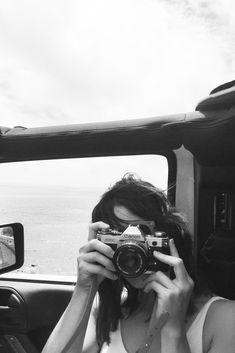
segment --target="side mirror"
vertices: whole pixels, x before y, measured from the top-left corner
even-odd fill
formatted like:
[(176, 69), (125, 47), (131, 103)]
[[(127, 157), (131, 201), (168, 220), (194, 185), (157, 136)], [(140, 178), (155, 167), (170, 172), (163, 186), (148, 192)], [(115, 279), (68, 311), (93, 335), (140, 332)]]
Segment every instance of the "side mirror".
[(13, 224), (0, 225), (0, 274), (14, 270), (19, 268), (23, 265), (24, 261), (24, 238), (23, 225), (20, 223), (11, 223)]

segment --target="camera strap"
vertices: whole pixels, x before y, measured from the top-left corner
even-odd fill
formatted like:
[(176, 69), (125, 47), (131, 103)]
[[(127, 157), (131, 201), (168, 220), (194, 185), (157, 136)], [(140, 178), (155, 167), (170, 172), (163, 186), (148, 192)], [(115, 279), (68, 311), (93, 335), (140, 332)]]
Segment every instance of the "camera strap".
[(164, 312), (157, 321), (157, 322), (148, 332), (146, 336), (146, 338), (144, 342), (136, 352), (137, 353), (145, 353), (149, 352), (150, 347), (158, 331), (160, 331), (160, 330), (167, 320), (169, 316), (169, 314), (168, 312)]

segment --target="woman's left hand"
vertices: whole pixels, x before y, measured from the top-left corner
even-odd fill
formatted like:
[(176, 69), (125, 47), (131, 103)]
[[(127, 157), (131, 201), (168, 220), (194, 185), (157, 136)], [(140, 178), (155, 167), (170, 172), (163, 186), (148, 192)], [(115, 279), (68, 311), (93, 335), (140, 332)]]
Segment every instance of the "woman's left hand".
[(171, 280), (165, 273), (158, 271), (148, 276), (148, 277), (145, 281), (144, 291), (148, 293), (151, 289), (157, 293), (156, 305), (154, 307), (155, 313), (153, 312), (152, 318), (157, 321), (165, 314), (167, 314), (167, 318), (161, 330), (167, 329), (170, 332), (177, 334), (186, 329), (184, 327), (185, 323), (185, 319), (189, 303), (192, 293), (194, 285), (193, 281), (187, 272), (184, 265), (183, 260), (180, 258), (172, 238), (170, 241), (170, 250), (171, 256), (155, 251), (154, 256), (160, 261), (173, 267), (175, 274), (175, 279)]

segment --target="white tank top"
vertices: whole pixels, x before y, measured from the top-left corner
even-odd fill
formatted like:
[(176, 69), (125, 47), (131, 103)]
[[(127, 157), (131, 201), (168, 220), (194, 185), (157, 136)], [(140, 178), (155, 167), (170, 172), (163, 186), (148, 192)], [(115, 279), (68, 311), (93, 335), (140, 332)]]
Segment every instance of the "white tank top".
[[(207, 313), (212, 303), (218, 300), (225, 299), (217, 296), (209, 299), (199, 312), (189, 328), (187, 332), (187, 337), (190, 348), (192, 353), (203, 353), (203, 328)], [(100, 352), (101, 353), (129, 353), (125, 349), (122, 339), (121, 334), (120, 327), (120, 323), (118, 328), (115, 332), (111, 332), (110, 337), (111, 341), (110, 345), (104, 344)]]

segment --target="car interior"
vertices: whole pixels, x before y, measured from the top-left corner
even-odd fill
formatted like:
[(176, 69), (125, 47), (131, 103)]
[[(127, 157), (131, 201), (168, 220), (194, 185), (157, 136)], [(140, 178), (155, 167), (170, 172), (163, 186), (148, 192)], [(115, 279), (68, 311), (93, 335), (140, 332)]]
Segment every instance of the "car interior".
[[(234, 261), (235, 237), (235, 81), (231, 81), (216, 88), (193, 107), (191, 112), (167, 115), (145, 118), (128, 120), (30, 128), (20, 127), (0, 127), (0, 163), (4, 164), (16, 162), (67, 159), (78, 159), (88, 157), (151, 155), (160, 155), (166, 157), (168, 164), (168, 196), (178, 211), (187, 214), (188, 228), (193, 241), (193, 249), (195, 257), (195, 267), (200, 266), (201, 253), (204, 253), (204, 261), (208, 260), (207, 251), (216, 241), (219, 245), (210, 261), (214, 262), (214, 271), (211, 275), (214, 288), (221, 295), (231, 300), (235, 299)], [(0, 352), (5, 353), (39, 353), (68, 303), (74, 289), (74, 281), (63, 278), (25, 276), (11, 271), (21, 267), (24, 259), (24, 241), (23, 237), (24, 225), (19, 224), (19, 220), (15, 219), (13, 224), (1, 224), (0, 233), (0, 257), (0, 332)], [(9, 261), (4, 258), (4, 249), (10, 257)], [(231, 249), (230, 253), (225, 249)]]

